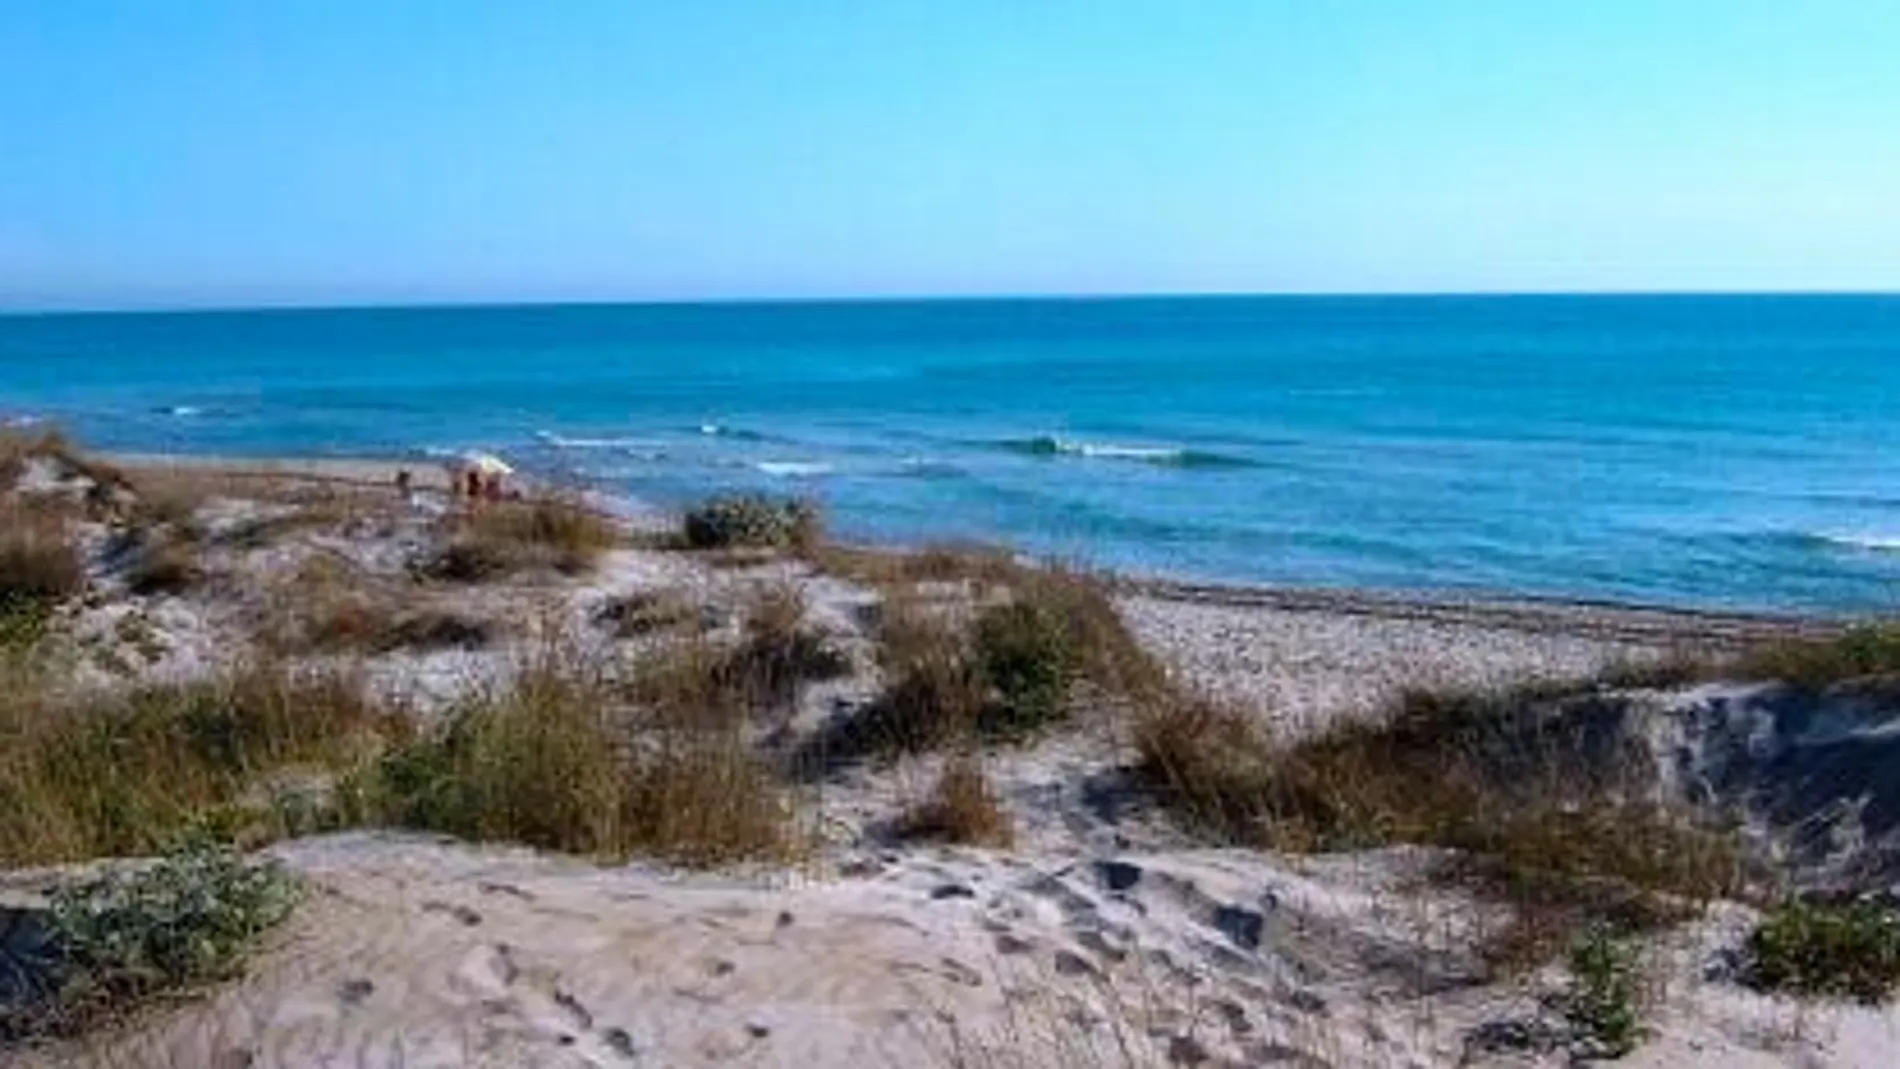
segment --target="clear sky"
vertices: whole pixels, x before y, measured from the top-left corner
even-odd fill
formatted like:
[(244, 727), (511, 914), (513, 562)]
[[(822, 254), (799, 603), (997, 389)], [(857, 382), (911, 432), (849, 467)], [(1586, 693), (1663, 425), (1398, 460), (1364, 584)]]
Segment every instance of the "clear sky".
[(0, 0), (0, 302), (12, 307), (513, 299), (1242, 291), (1900, 289), (1900, 2), (1886, 0), (671, 0)]

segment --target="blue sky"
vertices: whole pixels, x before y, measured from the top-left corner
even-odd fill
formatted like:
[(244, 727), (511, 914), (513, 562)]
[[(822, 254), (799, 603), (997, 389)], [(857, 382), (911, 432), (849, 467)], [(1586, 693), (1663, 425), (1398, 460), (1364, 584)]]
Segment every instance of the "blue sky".
[(437, 0), (0, 0), (0, 302), (14, 307), (1020, 293), (1900, 288), (1900, 4), (1887, 0), (1593, 0), (1587, 3), (1426, 0), (708, 0), (704, 2)]

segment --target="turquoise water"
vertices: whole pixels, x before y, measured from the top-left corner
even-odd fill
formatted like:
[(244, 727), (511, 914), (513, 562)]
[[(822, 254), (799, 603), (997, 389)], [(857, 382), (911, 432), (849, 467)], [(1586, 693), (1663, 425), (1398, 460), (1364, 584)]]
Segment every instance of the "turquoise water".
[(670, 504), (729, 487), (815, 494), (850, 535), (901, 541), (948, 536), (997, 539), (1107, 565), (1219, 580), (1396, 588), (1461, 588), (1760, 608), (1869, 609), (1900, 603), (1900, 297), (1301, 298), (454, 308), (0, 317), (0, 412), (56, 420), (103, 448), (239, 454), (425, 455), (477, 447), (636, 498)]

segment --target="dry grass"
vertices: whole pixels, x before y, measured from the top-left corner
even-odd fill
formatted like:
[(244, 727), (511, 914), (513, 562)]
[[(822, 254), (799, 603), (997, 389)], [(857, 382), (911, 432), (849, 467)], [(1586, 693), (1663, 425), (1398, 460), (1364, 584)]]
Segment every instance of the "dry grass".
[(1085, 706), (1111, 713), (1116, 709), (1151, 701), (1168, 686), (1163, 669), (1134, 641), (1102, 586), (1089, 576), (1057, 568), (1018, 571), (1006, 594), (968, 615), (900, 587), (888, 592), (882, 607), (880, 665), (887, 681), (880, 700), (810, 742), (801, 758), (808, 775), (867, 756), (920, 752), (973, 742), (1028, 742), (1072, 718), (1083, 686), (1089, 689)]
[(892, 832), (901, 839), (935, 841), (1006, 848), (1014, 843), (1014, 827), (989, 782), (979, 758), (968, 753), (949, 759), (929, 795), (905, 811), (896, 822)]
[(22, 503), (0, 503), (0, 610), (15, 612), (41, 612), (83, 590), (86, 580), (84, 565), (68, 531), (66, 521), (59, 513)]
[(1835, 636), (1787, 639), (1759, 646), (1745, 653), (1729, 670), (1740, 678), (1782, 681), (1805, 691), (1818, 692), (1834, 684), (1867, 676), (1900, 673), (1900, 624), (1882, 621), (1861, 624)]
[(204, 575), (197, 548), (190, 541), (159, 535), (135, 551), (124, 573), (128, 588), (138, 595), (177, 594), (186, 591), (201, 581)]
[(427, 606), (406, 608), (396, 592), (349, 587), (331, 579), (308, 579), (300, 597), (287, 601), (278, 615), (266, 624), (260, 636), (277, 652), (287, 654), (316, 651), (382, 654), (403, 650), (480, 649), (491, 645), (499, 630), (497, 624), (452, 610)]
[(812, 551), (811, 558), (823, 572), (889, 592), (926, 583), (964, 583), (973, 586), (979, 594), (992, 587), (1008, 587), (1021, 579), (1027, 570), (1006, 550), (978, 545), (935, 544), (908, 551), (823, 544)]
[(149, 853), (212, 811), (246, 805), (260, 783), (279, 770), (300, 766), (340, 767), (349, 763), (367, 739), (404, 735), (406, 721), (370, 701), (356, 677), (341, 670), (302, 669), (275, 662), (258, 662), (202, 682), (147, 687), (123, 693), (65, 696), (32, 665), (12, 664), (0, 696), (0, 864), (38, 864), (102, 856)]
[(745, 631), (739, 644), (730, 654), (723, 669), (731, 686), (753, 702), (772, 710), (793, 706), (804, 683), (841, 678), (852, 670), (851, 660), (824, 635), (805, 623), (806, 604), (796, 586), (783, 585), (764, 588), (754, 597), (745, 615)]
[(595, 614), (596, 621), (611, 628), (615, 637), (624, 639), (641, 638), (658, 633), (684, 628), (700, 619), (700, 611), (689, 601), (680, 595), (668, 592), (641, 591), (609, 599)]
[(482, 502), (450, 518), (447, 523), (448, 542), (422, 570), (428, 577), (460, 582), (478, 582), (533, 568), (550, 568), (568, 575), (588, 572), (604, 552), (625, 542), (620, 528), (611, 520), (574, 501), (556, 496), (544, 496), (521, 502)]
[(673, 708), (626, 707), (617, 688), (563, 651), (551, 648), (526, 665), (512, 684), (469, 700), (450, 713), (441, 728), (385, 756), (374, 773), (351, 787), (364, 818), (486, 840), (502, 840), (593, 856), (652, 855), (687, 864), (712, 865), (747, 859), (784, 856), (794, 846), (790, 810), (779, 784), (748, 749), (735, 725), (712, 724)]
[(1692, 906), (1741, 889), (1739, 850), (1733, 836), (1658, 802), (1651, 765), (1612, 729), (1615, 705), (1596, 697), (1555, 698), (1567, 688), (1541, 685), (1494, 692), (1415, 692), (1402, 696), (1381, 719), (1346, 724), (1289, 745), (1277, 745), (1242, 715), (1186, 698), (1150, 705), (1135, 728), (1140, 775), (1149, 788), (1189, 825), (1223, 842), (1285, 850), (1349, 850), (1399, 843), (1427, 844), (1458, 852), (1444, 873), (1514, 906), (1517, 920), (1484, 948), (1496, 964), (1526, 964), (1546, 957), (1591, 923), (1628, 931), (1675, 919)]

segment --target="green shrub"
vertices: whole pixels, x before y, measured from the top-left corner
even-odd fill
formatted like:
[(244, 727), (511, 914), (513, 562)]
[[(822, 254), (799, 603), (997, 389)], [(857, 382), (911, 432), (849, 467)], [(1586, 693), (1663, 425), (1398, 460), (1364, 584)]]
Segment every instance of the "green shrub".
[(294, 880), (274, 865), (252, 863), (195, 835), (183, 841), (151, 867), (106, 875), (55, 890), (46, 917), (41, 956), (33, 963), (38, 998), (0, 1013), (0, 1039), (79, 1031), (100, 1018), (119, 1014), (156, 995), (232, 976), (263, 934), (290, 916), (299, 892)]
[(1071, 622), (1058, 606), (1039, 601), (1013, 600), (984, 610), (975, 620), (973, 647), (981, 676), (994, 692), (993, 702), (985, 717), (987, 727), (999, 735), (1022, 736), (1066, 716), (1069, 690), (1081, 671), (1083, 653)]
[(1791, 901), (1771, 912), (1749, 936), (1744, 977), (1751, 986), (1768, 991), (1785, 991), (1801, 995), (1851, 998), (1869, 1005), (1886, 1002), (1900, 985), (1900, 914), (1878, 902), (1860, 901), (1844, 905), (1828, 905)]
[(815, 507), (808, 502), (796, 500), (778, 501), (755, 495), (717, 498), (689, 510), (683, 518), (683, 534), (687, 546), (694, 549), (720, 549), (749, 547), (806, 549), (815, 544), (820, 536), (820, 517)]
[(1568, 959), (1571, 980), (1562, 1000), (1563, 1012), (1582, 1053), (1593, 1057), (1620, 1058), (1633, 1051), (1641, 1037), (1640, 1004), (1641, 997), (1638, 953), (1631, 943), (1615, 938), (1607, 926), (1595, 925), (1571, 944)]

